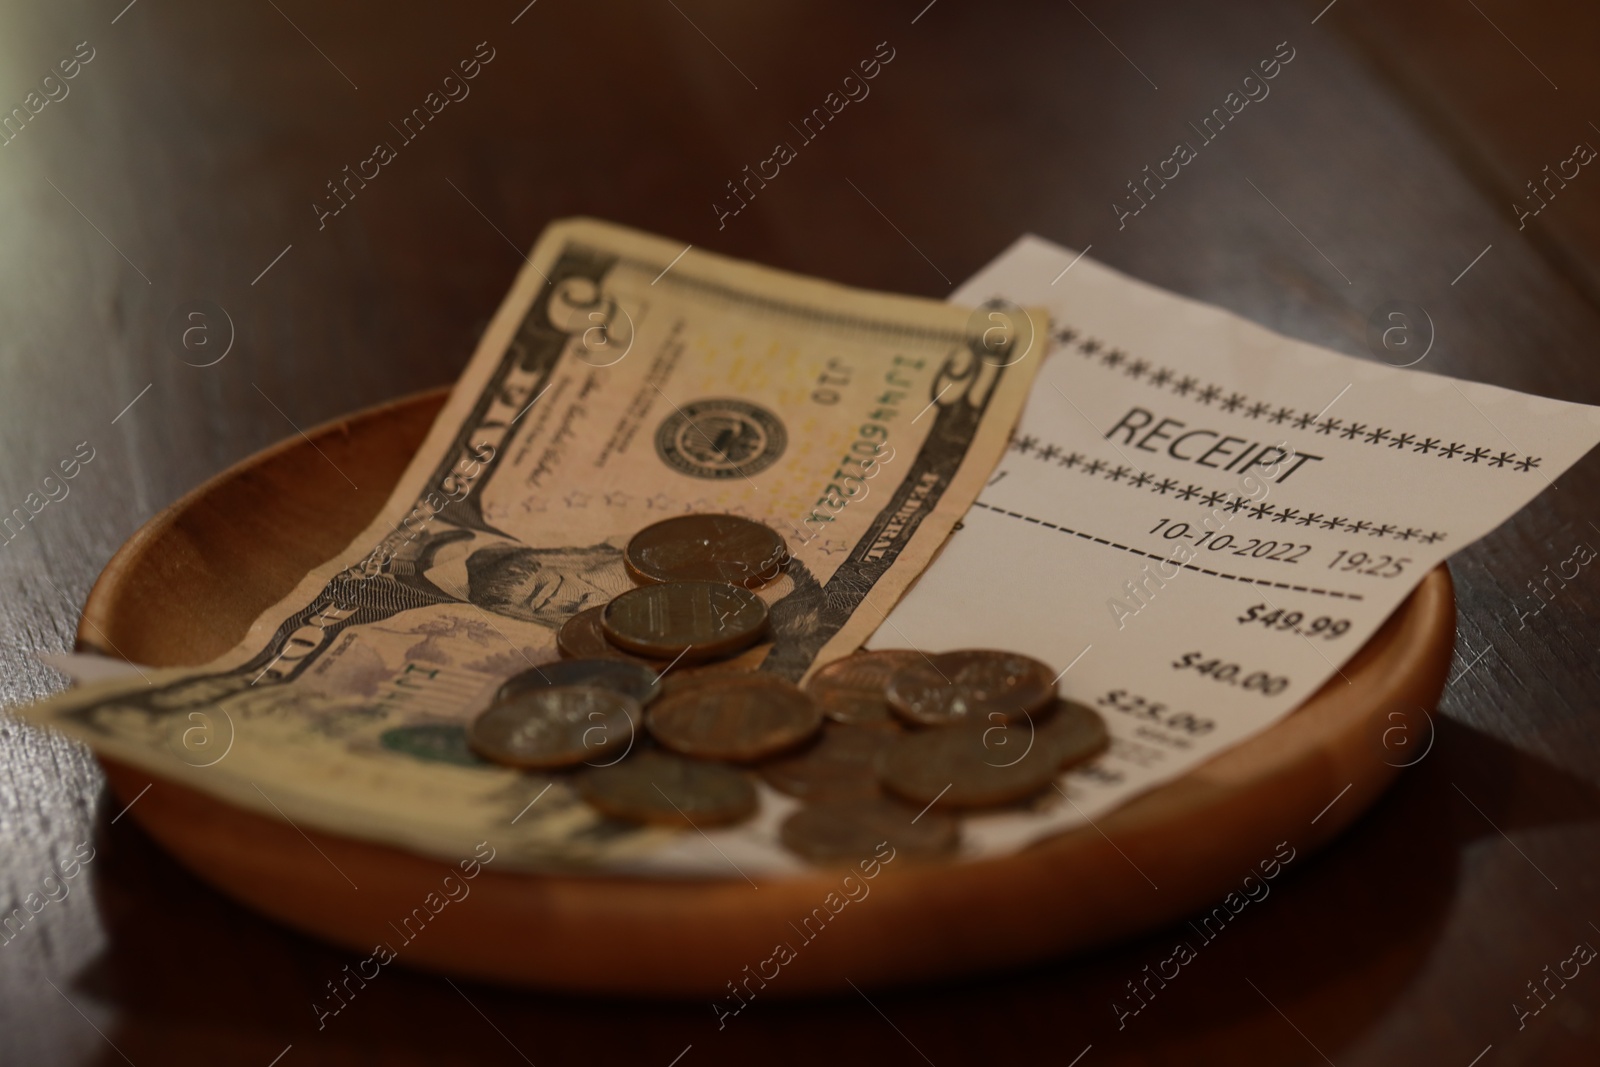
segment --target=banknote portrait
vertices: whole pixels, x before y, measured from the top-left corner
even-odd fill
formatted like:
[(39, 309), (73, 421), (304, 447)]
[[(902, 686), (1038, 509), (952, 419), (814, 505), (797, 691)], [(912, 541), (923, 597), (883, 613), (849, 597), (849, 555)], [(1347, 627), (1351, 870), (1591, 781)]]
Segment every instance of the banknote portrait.
[[(498, 615), (547, 627), (553, 632), (576, 613), (603, 604), (637, 585), (624, 566), (624, 549), (609, 543), (580, 546), (534, 547), (507, 538), (449, 529), (419, 543), (414, 559), (400, 561), (396, 578), (426, 597), (445, 595)], [(822, 587), (801, 560), (791, 559), (763, 589), (771, 611), (770, 622), (773, 641), (788, 656), (811, 649), (822, 628)]]
[[(1038, 359), (996, 360), (968, 310), (862, 292), (747, 265), (584, 219), (558, 224), (543, 238), (386, 502), (348, 542), (234, 634), (232, 650), (195, 665), (106, 681), (61, 695), (40, 715), (131, 765), (174, 774), (233, 803), (312, 826), (390, 841), (429, 854), (456, 854), (460, 837), (515, 823), (522, 863), (594, 863), (635, 858), (653, 832), (608, 830), (563, 781), (530, 812), (527, 780), (487, 766), (466, 745), (463, 732), (509, 678), (555, 658), (562, 624), (639, 586), (624, 553), (636, 533), (673, 516), (735, 514), (769, 526), (787, 546), (770, 562), (731, 561), (726, 582), (751, 587), (767, 606), (767, 628), (748, 664), (759, 674), (793, 683), (861, 646), (956, 526), (1004, 450)], [(234, 561), (196, 558), (222, 585), (236, 580)]]

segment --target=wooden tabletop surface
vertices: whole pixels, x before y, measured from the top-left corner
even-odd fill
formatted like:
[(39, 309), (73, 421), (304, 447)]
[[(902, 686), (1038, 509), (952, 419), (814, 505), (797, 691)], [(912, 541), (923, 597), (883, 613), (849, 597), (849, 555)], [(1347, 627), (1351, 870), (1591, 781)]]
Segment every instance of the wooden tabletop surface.
[[(19, 507), (63, 458), (93, 450), (66, 498), (52, 501), (0, 550), (0, 699), (10, 706), (65, 684), (34, 656), (69, 648), (83, 596), (116, 547), (157, 510), (217, 471), (300, 428), (456, 377), (530, 245), (550, 219), (582, 213), (613, 219), (703, 247), (861, 286), (941, 297), (1026, 230), (1081, 249), (1132, 275), (1349, 354), (1367, 355), (1367, 318), (1390, 299), (1422, 304), (1437, 332), (1423, 369), (1585, 403), (1600, 403), (1600, 176), (1585, 168), (1535, 202), (1525, 187), (1600, 138), (1594, 51), (1600, 16), (1559, 0), (1305, 0), (1197, 5), (899, 0), (756, 5), (697, 0), (501, 0), (475, 5), (314, 4), (306, 0), (33, 0), (0, 8), (0, 297), (0, 513)], [(1590, 456), (1502, 529), (1452, 559), (1460, 605), (1457, 665), (1434, 722), (1433, 746), (1340, 842), (1296, 867), (1120, 1031), (1110, 1004), (1176, 936), (1169, 930), (1086, 957), (956, 985), (804, 1003), (762, 1002), (720, 1032), (707, 1005), (604, 1002), (503, 990), (392, 969), (320, 1031), (312, 1005), (349, 958), (236, 907), (176, 865), (115, 809), (85, 748), (0, 718), (0, 907), (10, 911), (76, 852), (93, 858), (0, 953), (0, 1064), (720, 1064), (727, 1063), (1541, 1065), (1596, 1062), (1600, 973), (1542, 986), (1546, 1007), (1520, 1020), (1514, 1009), (1582, 942), (1600, 945), (1599, 575), (1585, 568), (1545, 605), (1529, 589), (1600, 537), (1600, 458)], [(1295, 59), (1181, 178), (1120, 227), (1110, 204), (1283, 41)], [(864, 58), (893, 56), (856, 100), (736, 217), (717, 218), (726, 183), (760, 160)], [(477, 75), (409, 141), (391, 129), (476, 54)], [(383, 140), (399, 148), (345, 203), (328, 193)]]

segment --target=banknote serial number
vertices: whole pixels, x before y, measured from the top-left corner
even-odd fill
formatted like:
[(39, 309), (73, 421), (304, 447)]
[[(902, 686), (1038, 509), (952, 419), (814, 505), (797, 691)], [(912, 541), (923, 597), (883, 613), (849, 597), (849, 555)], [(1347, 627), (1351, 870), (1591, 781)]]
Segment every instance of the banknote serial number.
[[(895, 458), (895, 450), (886, 443), (887, 429), (870, 423), (862, 426), (858, 432), (862, 435), (852, 444), (851, 451), (842, 458), (840, 468), (836, 470), (804, 522), (811, 523), (832, 522), (843, 509), (851, 503), (865, 498), (871, 487), (867, 483), (880, 473), (883, 466)], [(868, 435), (869, 430), (879, 431), (876, 435)]]
[(1254, 604), (1236, 620), (1240, 625), (1259, 624), (1272, 631), (1290, 633), (1305, 637), (1319, 637), (1331, 640), (1343, 636), (1352, 626), (1351, 620), (1333, 618), (1329, 616), (1316, 616), (1308, 621), (1304, 612), (1275, 608), (1267, 604)]
[(1127, 715), (1135, 719), (1194, 736), (1201, 736), (1210, 732), (1215, 728), (1215, 721), (1185, 712), (1173, 712), (1164, 704), (1148, 700), (1144, 697), (1132, 694), (1123, 689), (1114, 689), (1097, 700), (1098, 704)]
[(1193, 670), (1202, 676), (1217, 682), (1236, 686), (1246, 691), (1258, 692), (1265, 696), (1273, 696), (1287, 689), (1291, 680), (1284, 676), (1275, 676), (1263, 671), (1246, 672), (1240, 664), (1227, 662), (1215, 657), (1209, 658), (1201, 651), (1187, 652), (1179, 660), (1173, 661), (1172, 667), (1177, 670)]

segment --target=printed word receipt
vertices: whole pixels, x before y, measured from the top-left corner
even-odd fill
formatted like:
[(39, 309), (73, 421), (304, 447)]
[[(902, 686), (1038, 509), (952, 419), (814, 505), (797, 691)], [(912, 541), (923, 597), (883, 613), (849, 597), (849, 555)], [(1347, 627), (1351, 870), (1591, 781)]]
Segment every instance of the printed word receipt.
[(1108, 753), (1062, 780), (1070, 801), (969, 821), (968, 854), (999, 853), (1096, 816), (1270, 726), (1308, 698), (1342, 667), (1432, 568), (1512, 515), (1600, 440), (1600, 410), (1357, 359), (1279, 335), (1230, 313), (1159, 290), (1030, 235), (955, 292), (952, 302), (973, 306), (997, 299), (1051, 310), (1053, 340), (1006, 455), (943, 552), (868, 643), (874, 648), (1008, 647), (1064, 668), (1058, 690), (1104, 714), (1114, 739)]

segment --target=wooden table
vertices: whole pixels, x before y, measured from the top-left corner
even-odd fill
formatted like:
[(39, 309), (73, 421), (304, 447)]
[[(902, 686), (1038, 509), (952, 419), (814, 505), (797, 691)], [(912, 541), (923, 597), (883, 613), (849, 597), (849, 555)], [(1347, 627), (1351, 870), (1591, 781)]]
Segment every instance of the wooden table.
[[(0, 108), (23, 107), (0, 147), (0, 512), (10, 512), (83, 441), (94, 459), (0, 551), (5, 702), (39, 697), (64, 683), (33, 655), (68, 648), (83, 595), (115, 547), (156, 510), (219, 469), (276, 439), (353, 409), (454, 378), (540, 228), (563, 214), (601, 215), (713, 249), (858, 285), (940, 296), (1029, 229), (1147, 280), (1342, 351), (1365, 355), (1368, 315), (1389, 299), (1425, 306), (1438, 334), (1423, 369), (1589, 403), (1600, 403), (1600, 177), (1583, 170), (1519, 230), (1514, 203), (1581, 141), (1600, 144), (1592, 51), (1600, 17), (1554, 1), (1442, 0), (1156, 5), (829, 2), (770, 10), (709, 0), (420, 6), (178, 0), (63, 0), (0, 12)], [(1109, 1002), (1171, 948), (1172, 930), (1081, 959), (961, 985), (810, 1003), (759, 1003), (719, 1032), (708, 1006), (598, 1002), (497, 990), (390, 968), (319, 1031), (312, 1005), (350, 959), (244, 912), (177, 867), (116, 810), (86, 749), (7, 719), (0, 726), (0, 902), (9, 910), (80, 846), (94, 858), (19, 935), (0, 946), (0, 1061), (8, 1064), (713, 1063), (1445, 1064), (1594, 1063), (1600, 978), (1585, 968), (1519, 1029), (1513, 1006), (1582, 940), (1600, 945), (1600, 724), (1595, 718), (1598, 577), (1585, 569), (1542, 609), (1529, 587), (1600, 535), (1600, 459), (1589, 458), (1499, 532), (1455, 557), (1460, 653), (1428, 753), (1338, 845), (1294, 868), (1120, 1032)], [(1120, 229), (1110, 203), (1286, 40), (1295, 58), (1196, 163)], [(739, 214), (720, 221), (712, 205), (864, 59), (893, 50), (866, 97), (848, 106)], [(490, 59), (411, 140), (393, 130), (476, 51)], [(328, 195), (381, 141), (397, 146), (375, 177)], [(63, 60), (75, 76), (43, 85), (57, 100), (27, 96)]]

